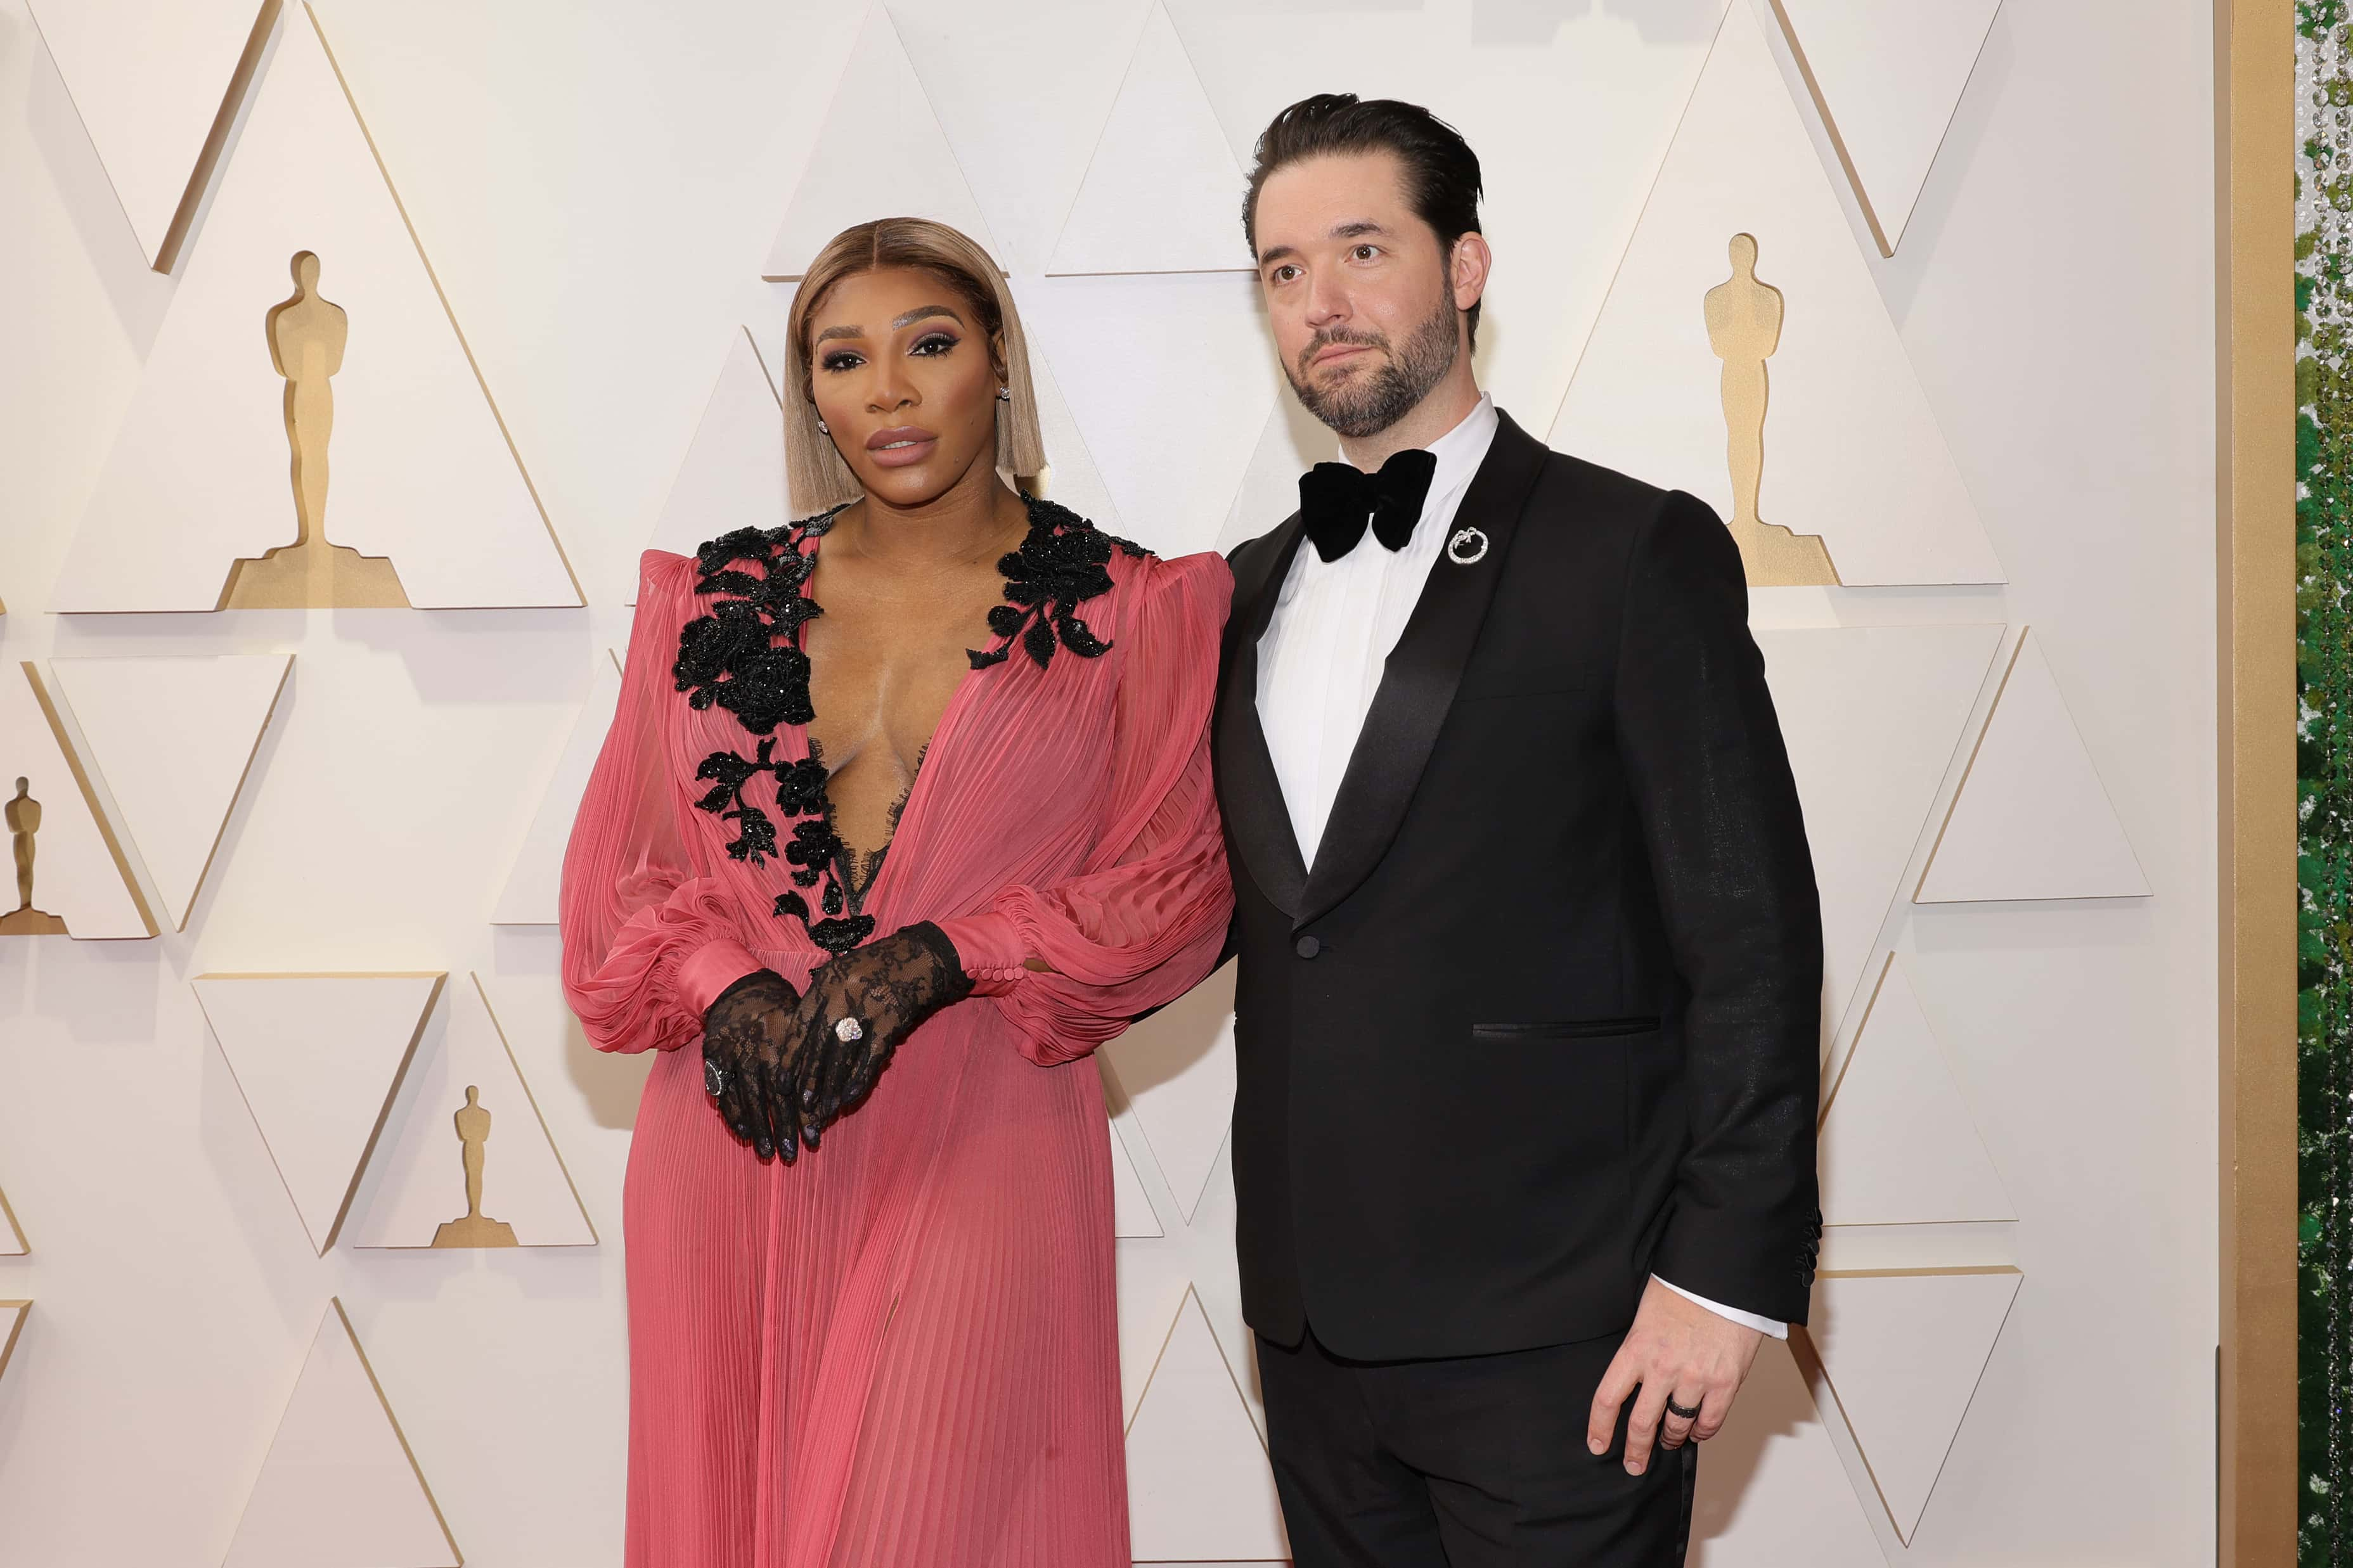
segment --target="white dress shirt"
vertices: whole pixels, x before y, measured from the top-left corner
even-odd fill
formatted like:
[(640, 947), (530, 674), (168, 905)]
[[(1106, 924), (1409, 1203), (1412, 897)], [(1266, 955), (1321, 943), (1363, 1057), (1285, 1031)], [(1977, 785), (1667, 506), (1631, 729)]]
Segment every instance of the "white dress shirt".
[[(1429, 447), (1437, 460), (1420, 516), (1405, 547), (1391, 552), (1368, 531), (1355, 549), (1336, 561), (1325, 562), (1309, 541), (1299, 545), (1259, 646), (1256, 696), (1261, 726), (1303, 863), (1312, 868), (1343, 777), (1393, 650), (1451, 532), (1461, 501), (1493, 443), (1499, 421), (1491, 397), (1483, 395), (1472, 411)], [(1661, 1279), (1668, 1289), (1721, 1315), (1777, 1338), (1786, 1337), (1786, 1324), (1724, 1306)]]

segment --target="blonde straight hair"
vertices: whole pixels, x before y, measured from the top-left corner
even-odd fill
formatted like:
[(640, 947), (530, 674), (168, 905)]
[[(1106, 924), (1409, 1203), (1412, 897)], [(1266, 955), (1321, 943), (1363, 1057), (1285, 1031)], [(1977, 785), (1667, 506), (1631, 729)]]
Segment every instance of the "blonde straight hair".
[(997, 402), (996, 467), (1018, 488), (1037, 494), (1046, 463), (1025, 338), (1014, 300), (997, 265), (982, 247), (954, 227), (922, 218), (894, 217), (870, 221), (845, 230), (827, 244), (810, 265), (795, 296), (789, 316), (790, 361), (781, 391), (789, 500), (796, 515), (807, 516), (859, 498), (863, 491), (828, 435), (819, 429), (811, 390), (810, 315), (834, 286), (848, 277), (890, 268), (917, 268), (933, 273), (965, 298), (983, 336), (1000, 344), (1008, 398)]

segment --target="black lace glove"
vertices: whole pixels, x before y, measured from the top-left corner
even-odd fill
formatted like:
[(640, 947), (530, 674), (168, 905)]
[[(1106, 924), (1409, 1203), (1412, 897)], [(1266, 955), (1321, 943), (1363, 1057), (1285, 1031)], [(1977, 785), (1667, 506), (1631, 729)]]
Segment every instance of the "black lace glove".
[(936, 924), (920, 921), (830, 960), (812, 973), (796, 1015), (799, 1056), (807, 1067), (799, 1079), (798, 1119), (807, 1146), (815, 1149), (825, 1128), (864, 1100), (906, 1035), (938, 1009), (966, 997), (974, 988), (951, 942)]
[(813, 1061), (801, 1048), (806, 1031), (796, 1027), (800, 994), (778, 973), (763, 968), (735, 981), (712, 1002), (704, 1014), (703, 1055), (706, 1090), (712, 1096), (723, 1122), (736, 1137), (749, 1143), (763, 1161), (777, 1154), (791, 1164), (798, 1151), (800, 1123), (790, 1109), (799, 1104), (802, 1071)]

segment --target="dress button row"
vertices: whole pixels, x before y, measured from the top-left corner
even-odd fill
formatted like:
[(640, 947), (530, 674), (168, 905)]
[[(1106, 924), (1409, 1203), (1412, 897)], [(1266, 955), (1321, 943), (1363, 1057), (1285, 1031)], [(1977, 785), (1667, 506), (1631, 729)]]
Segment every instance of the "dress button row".
[(1317, 956), (1322, 947), (1320, 941), (1314, 935), (1303, 935), (1297, 940), (1294, 950), (1300, 958), (1312, 960)]

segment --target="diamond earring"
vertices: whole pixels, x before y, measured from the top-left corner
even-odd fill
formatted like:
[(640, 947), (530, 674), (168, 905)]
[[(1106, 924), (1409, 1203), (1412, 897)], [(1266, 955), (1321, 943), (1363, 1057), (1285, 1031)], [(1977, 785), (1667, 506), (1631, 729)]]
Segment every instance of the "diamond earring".
[(1009, 401), (1010, 395), (1008, 387), (1000, 385), (996, 395), (999, 401)]
[(829, 435), (829, 426), (824, 419), (820, 417), (817, 422), (817, 426), (821, 434)]

